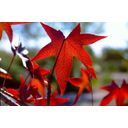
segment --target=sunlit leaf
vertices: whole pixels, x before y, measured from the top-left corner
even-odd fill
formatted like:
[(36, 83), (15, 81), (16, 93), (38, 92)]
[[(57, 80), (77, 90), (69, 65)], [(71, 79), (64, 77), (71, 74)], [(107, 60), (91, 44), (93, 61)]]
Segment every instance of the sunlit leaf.
[(109, 92), (109, 94), (102, 99), (100, 105), (100, 106), (104, 106), (108, 105), (111, 101), (113, 99), (117, 100), (116, 101), (116, 105), (119, 106), (123, 106), (124, 104), (124, 100), (127, 99), (128, 99), (128, 85), (125, 81), (124, 79), (123, 82), (120, 88), (115, 82), (114, 81), (113, 79), (111, 85), (101, 87), (99, 88)]
[[(96, 79), (96, 75), (94, 70), (92, 67), (92, 62), (90, 57), (88, 53), (84, 49), (82, 46), (91, 44), (101, 39), (106, 38), (106, 36), (99, 36), (91, 34), (81, 34), (80, 31), (80, 23), (75, 27), (66, 39), (62, 32), (59, 29), (58, 31), (45, 24), (41, 23), (42, 27), (44, 28), (48, 35), (51, 39), (51, 42), (41, 49), (38, 53), (32, 60), (33, 61), (56, 55), (56, 60), (58, 55), (59, 53), (59, 55), (55, 68), (55, 72), (57, 79), (57, 81), (60, 87), (61, 91), (61, 96), (62, 96), (65, 90), (66, 85), (71, 71), (73, 60), (73, 56), (80, 60), (87, 69), (90, 74)], [(63, 44), (63, 48), (62, 46)], [(60, 50), (61, 48), (61, 52)]]
[(78, 78), (70, 78), (68, 79), (70, 83), (76, 86), (80, 87), (80, 88), (74, 102), (72, 105), (74, 105), (77, 101), (81, 94), (84, 90), (85, 88), (92, 93), (92, 89), (90, 83), (90, 76), (88, 72), (82, 68), (81, 67), (81, 71), (82, 77)]
[(27, 24), (31, 22), (0, 22), (0, 39), (1, 41), (3, 31), (5, 31), (8, 36), (9, 39), (12, 44), (13, 35), (13, 31), (11, 27), (11, 25), (23, 24)]

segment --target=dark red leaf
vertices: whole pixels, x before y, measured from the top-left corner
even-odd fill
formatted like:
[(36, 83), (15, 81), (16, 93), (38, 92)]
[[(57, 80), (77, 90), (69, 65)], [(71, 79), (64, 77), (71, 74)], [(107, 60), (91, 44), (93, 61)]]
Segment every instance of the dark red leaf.
[(27, 86), (24, 80), (22, 75), (20, 75), (21, 79), (21, 83), (19, 89), (20, 97), (24, 102), (30, 95), (30, 91)]
[[(54, 106), (62, 104), (68, 101), (69, 99), (68, 97), (67, 99), (56, 97), (58, 93), (57, 91), (51, 95), (51, 97), (50, 106)], [(36, 101), (36, 106), (46, 106), (47, 98), (45, 99), (40, 99)]]

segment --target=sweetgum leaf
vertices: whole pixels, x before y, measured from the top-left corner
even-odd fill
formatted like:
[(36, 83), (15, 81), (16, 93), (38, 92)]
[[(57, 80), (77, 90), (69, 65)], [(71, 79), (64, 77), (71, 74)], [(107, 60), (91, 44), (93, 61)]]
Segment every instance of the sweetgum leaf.
[[(90, 74), (96, 79), (97, 79), (96, 76), (94, 69), (92, 67), (92, 62), (90, 57), (88, 53), (84, 49), (82, 46), (91, 44), (101, 39), (106, 38), (106, 36), (99, 36), (91, 34), (81, 34), (80, 31), (80, 23), (75, 27), (66, 39), (62, 32), (59, 29), (58, 31), (49, 26), (42, 23), (41, 24), (43, 28), (44, 28), (48, 35), (51, 39), (51, 42), (41, 49), (37, 54), (32, 60), (33, 61), (34, 61), (48, 57), (55, 55), (56, 55), (56, 59), (58, 57), (58, 59), (55, 68), (55, 72), (57, 79), (57, 81), (60, 87), (61, 91), (61, 96), (63, 95), (68, 79), (70, 75), (71, 70), (73, 61), (73, 57), (75, 57), (80, 60), (87, 69)], [(59, 58), (58, 55), (58, 53), (59, 54)], [(61, 52), (60, 50), (61, 48)]]
[(123, 82), (120, 88), (115, 82), (114, 81), (113, 79), (111, 85), (106, 86), (98, 88), (101, 89), (102, 89), (109, 92), (109, 94), (102, 99), (100, 105), (100, 106), (104, 106), (108, 105), (111, 101), (113, 99), (117, 100), (116, 101), (116, 105), (119, 106), (123, 106), (124, 104), (124, 100), (127, 99), (128, 99), (128, 85), (125, 81), (124, 79)]
[(5, 31), (8, 36), (9, 39), (12, 44), (13, 35), (13, 31), (11, 27), (11, 25), (23, 24), (27, 24), (31, 22), (0, 22), (0, 41), (2, 37), (2, 32)]
[(92, 89), (90, 83), (90, 76), (88, 72), (82, 68), (81, 67), (81, 71), (82, 77), (78, 78), (70, 78), (68, 79), (70, 83), (76, 86), (80, 87), (80, 88), (74, 102), (72, 105), (74, 105), (77, 101), (81, 94), (84, 90), (85, 88), (92, 93)]
[[(68, 101), (69, 99), (70, 98), (64, 99), (65, 98), (56, 97), (58, 93), (58, 91), (54, 92), (51, 96), (50, 106), (56, 106), (64, 103)], [(36, 106), (46, 106), (47, 98), (43, 99), (40, 99), (36, 101)]]

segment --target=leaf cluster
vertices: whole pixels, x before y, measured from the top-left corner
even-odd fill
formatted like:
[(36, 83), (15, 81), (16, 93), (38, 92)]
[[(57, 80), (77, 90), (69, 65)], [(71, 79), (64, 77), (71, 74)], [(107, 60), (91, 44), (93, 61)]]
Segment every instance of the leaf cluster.
[[(0, 77), (3, 77), (4, 81), (0, 91), (15, 99), (17, 104), (22, 105), (32, 105), (43, 106), (47, 105), (54, 106), (62, 104), (70, 100), (69, 98), (61, 98), (65, 92), (66, 87), (69, 81), (73, 86), (79, 87), (79, 90), (76, 96), (75, 100), (72, 105), (74, 106), (84, 89), (88, 90), (92, 95), (92, 106), (93, 104), (93, 93), (91, 81), (93, 76), (97, 81), (97, 77), (93, 65), (91, 58), (88, 52), (85, 50), (87, 46), (94, 43), (99, 40), (106, 38), (106, 36), (100, 36), (92, 34), (86, 33), (81, 33), (81, 27), (79, 22), (66, 38), (63, 33), (59, 30), (57, 30), (43, 23), (40, 23), (50, 38), (51, 42), (42, 48), (32, 59), (28, 54), (28, 50), (22, 46), (22, 43), (19, 39), (19, 45), (17, 46), (13, 45), (12, 41), (13, 39), (13, 31), (11, 27), (12, 25), (23, 24), (30, 24), (26, 22), (0, 22), (0, 41), (2, 37), (2, 32), (5, 31), (8, 36), (10, 43), (10, 47), (12, 51), (13, 57), (9, 66), (7, 72), (3, 69), (0, 70)], [(99, 88), (111, 92), (107, 96), (103, 98), (100, 105), (108, 105), (112, 99), (116, 99), (116, 104), (121, 106), (122, 105), (128, 105), (124, 103), (125, 99), (128, 99), (128, 85), (124, 79), (120, 88), (112, 79), (112, 83), (110, 86), (106, 86)], [(20, 58), (21, 60), (20, 66), (24, 66), (25, 71), (28, 75), (25, 80), (21, 74), (20, 76), (21, 81), (18, 89), (5, 88), (6, 79), (13, 79), (9, 74), (10, 68), (16, 56)], [(122, 60), (123, 65), (127, 65), (127, 50), (123, 53), (123, 57), (118, 51), (114, 50), (112, 52), (106, 49), (105, 48), (103, 55), (103, 61), (117, 61)], [(77, 77), (71, 76), (72, 67), (78, 70), (79, 61), (84, 65), (81, 68), (81, 77)], [(36, 60), (44, 59), (52, 56), (52, 61), (49, 62), (49, 66), (44, 67), (43, 65), (48, 65), (47, 63), (37, 64)], [(61, 97), (57, 97), (58, 91), (53, 87), (52, 83), (54, 71), (55, 71), (55, 76), (54, 80), (58, 83), (59, 90), (60, 88)], [(17, 73), (17, 70), (14, 69), (19, 69), (19, 66), (12, 68), (12, 73)], [(74, 58), (78, 60), (78, 65), (73, 65)], [(88, 48), (91, 55), (94, 55), (92, 51)]]

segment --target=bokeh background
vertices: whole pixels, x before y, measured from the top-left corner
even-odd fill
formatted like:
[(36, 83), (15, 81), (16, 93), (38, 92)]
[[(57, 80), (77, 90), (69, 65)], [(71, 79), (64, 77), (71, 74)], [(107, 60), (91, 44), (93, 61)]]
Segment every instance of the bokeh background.
[[(121, 85), (124, 78), (128, 83), (128, 23), (126, 22), (81, 22), (81, 33), (89, 33), (104, 36), (109, 36), (105, 39), (103, 39), (93, 44), (86, 46), (84, 46), (85, 50), (89, 53), (93, 63), (93, 67), (95, 71), (97, 76), (97, 80), (96, 81), (93, 77), (92, 82), (92, 86), (94, 90), (94, 91), (99, 89), (97, 88), (106, 85), (110, 85), (112, 79), (119, 85)], [(25, 46), (29, 52), (28, 57), (33, 58), (41, 48), (50, 42), (50, 39), (42, 27), (40, 23), (29, 23), (31, 24), (21, 25), (12, 25), (13, 33), (13, 43), (17, 45), (19, 41), (19, 37), (22, 42), (23, 46)], [(17, 89), (19, 87), (20, 83), (20, 73), (24, 78), (25, 79), (28, 75), (25, 68), (23, 67), (22, 62), (18, 56), (16, 56), (9, 73), (13, 78), (13, 80), (7, 80), (5, 86), (8, 88), (13, 88)], [(0, 58), (2, 59), (0, 62), (0, 67), (6, 70), (8, 69), (10, 63), (13, 56), (13, 55), (10, 48), (10, 43), (8, 38), (5, 32), (3, 32), (2, 40), (0, 42)], [(59, 29), (63, 32), (66, 37), (78, 23), (79, 22), (43, 22), (46, 24), (58, 30)], [(80, 67), (84, 67), (83, 66), (80, 61), (75, 58), (74, 57), (73, 64), (73, 65), (71, 73), (71, 77), (81, 77)], [(48, 69), (52, 69), (55, 61), (55, 56), (51, 57), (36, 61), (43, 68)], [(77, 93), (79, 88), (72, 85), (68, 82), (67, 84), (65, 93), (73, 92)], [(52, 85), (59, 91), (59, 87), (55, 79), (55, 75), (54, 73), (54, 78), (52, 81)], [(4, 78), (0, 78), (0, 86), (2, 83)], [(88, 93), (86, 90), (84, 91)]]

